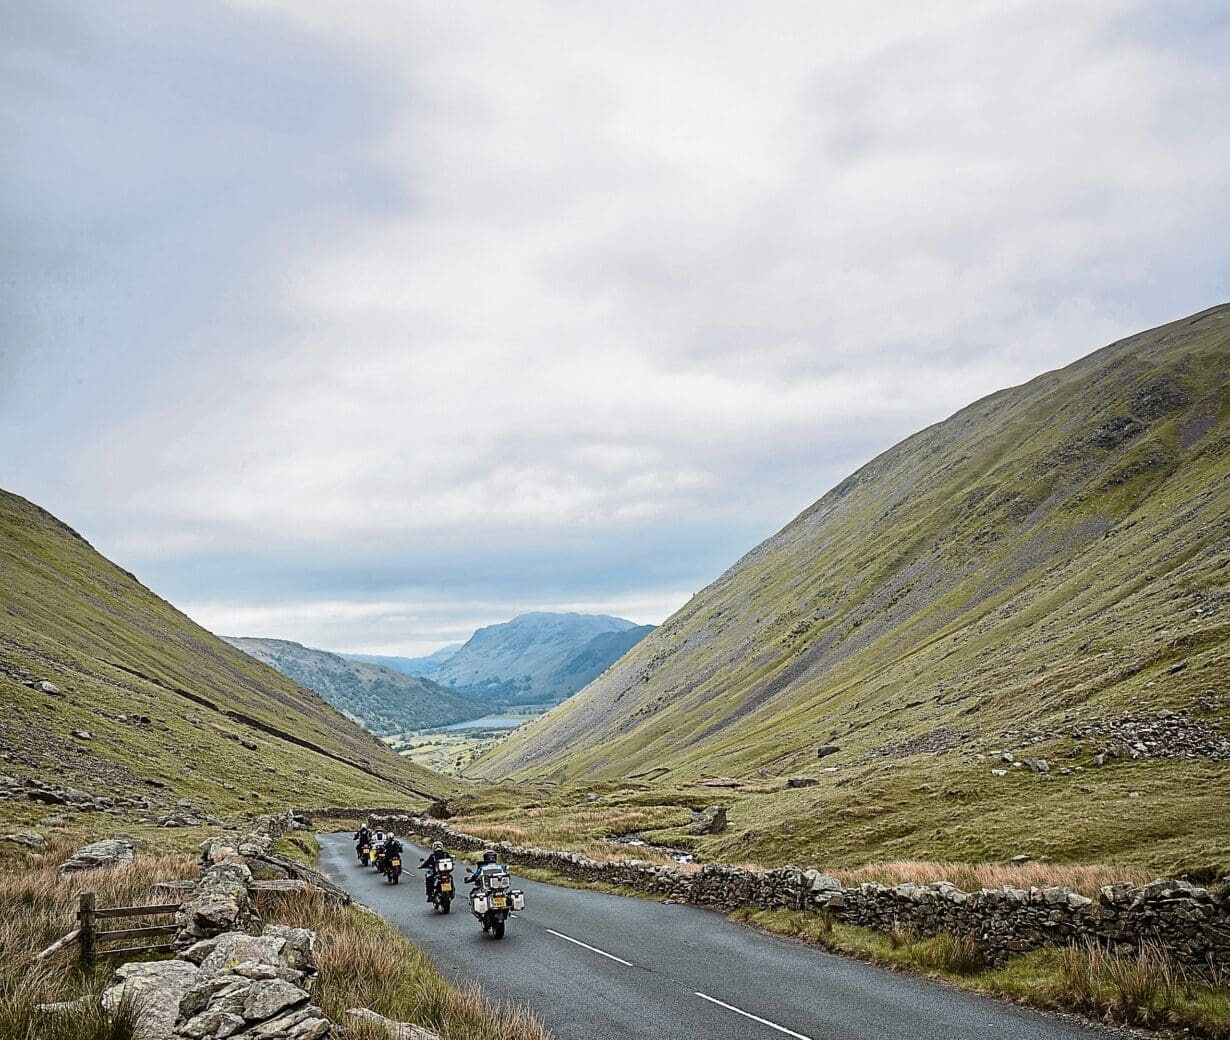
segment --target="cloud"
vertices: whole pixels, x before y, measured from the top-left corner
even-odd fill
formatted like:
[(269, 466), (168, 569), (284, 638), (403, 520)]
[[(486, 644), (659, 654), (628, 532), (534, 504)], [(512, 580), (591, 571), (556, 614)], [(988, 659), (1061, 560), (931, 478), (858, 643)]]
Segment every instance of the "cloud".
[[(432, 629), (431, 613), (470, 620), (547, 602), (674, 603), (700, 585), (877, 451), (979, 396), (1069, 361), (1114, 338), (1217, 302), (1227, 292), (1230, 128), (1211, 118), (1230, 86), (1222, 55), (1229, 28), (1211, 3), (1153, 5), (1125, 0), (857, 4), (735, 3), (454, 5), (248, 0), (186, 12), (156, 4), (40, 6), (8, 48), (14, 100), (0, 110), (20, 147), (4, 168), (3, 217), (16, 230), (6, 274), (16, 347), (1, 356), (0, 436), (15, 448), (7, 480), (67, 517), (165, 591), (222, 622), (252, 620), (329, 645), (390, 647)], [(385, 604), (357, 619), (334, 604)]]

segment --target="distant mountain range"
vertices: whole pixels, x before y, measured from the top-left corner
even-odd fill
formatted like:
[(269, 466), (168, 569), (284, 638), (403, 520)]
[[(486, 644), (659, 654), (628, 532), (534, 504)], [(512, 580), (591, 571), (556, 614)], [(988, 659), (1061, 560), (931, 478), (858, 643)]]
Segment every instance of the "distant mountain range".
[(301, 685), (315, 691), (327, 702), (378, 736), (450, 724), (482, 716), (490, 710), (490, 704), (457, 692), (428, 679), (376, 664), (348, 659), (333, 653), (278, 639), (224, 637), (231, 645), (264, 662)]
[(383, 666), (408, 675), (421, 676), (429, 675), (437, 668), (456, 654), (464, 644), (456, 643), (440, 648), (428, 656), (412, 658), (393, 656), (354, 654), (341, 654), (345, 659)]
[(652, 631), (654, 626), (639, 626), (629, 620), (603, 615), (534, 612), (521, 615), (505, 623), (482, 627), (456, 652), (429, 674), (436, 681), (490, 703), (525, 705), (561, 701), (584, 687)]

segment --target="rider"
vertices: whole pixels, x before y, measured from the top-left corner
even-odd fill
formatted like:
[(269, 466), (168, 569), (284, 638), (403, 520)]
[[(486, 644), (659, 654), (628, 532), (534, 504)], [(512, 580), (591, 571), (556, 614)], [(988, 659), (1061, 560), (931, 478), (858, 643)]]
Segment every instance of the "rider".
[(371, 839), (371, 833), (366, 823), (364, 823), (354, 836), (356, 845), (356, 849), (369, 844)]
[(387, 869), (393, 858), (400, 858), (403, 851), (402, 844), (391, 831), (386, 837), (386, 840), (383, 848), (382, 869)]
[(482, 886), (482, 879), (485, 874), (492, 873), (507, 873), (506, 868), (499, 864), (497, 854), (493, 849), (484, 850), (481, 861), (474, 866), (472, 873), (467, 875), (464, 880), (468, 883), (473, 883), (473, 891), (478, 891)]
[(437, 840), (432, 843), (430, 854), (420, 863), (419, 869), (426, 869), (425, 887), (428, 900), (432, 899), (432, 892), (437, 862), (441, 859), (451, 858), (441, 841)]

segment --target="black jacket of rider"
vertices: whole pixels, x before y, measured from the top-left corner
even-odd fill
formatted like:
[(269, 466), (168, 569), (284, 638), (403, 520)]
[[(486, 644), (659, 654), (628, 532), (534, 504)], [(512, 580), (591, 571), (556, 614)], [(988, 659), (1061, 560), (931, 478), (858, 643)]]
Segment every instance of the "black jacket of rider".
[(419, 869), (426, 869), (434, 874), (437, 861), (442, 858), (452, 858), (446, 850), (433, 850), (419, 865)]
[(367, 827), (362, 827), (354, 836), (357, 845), (359, 844), (370, 843), (371, 833)]

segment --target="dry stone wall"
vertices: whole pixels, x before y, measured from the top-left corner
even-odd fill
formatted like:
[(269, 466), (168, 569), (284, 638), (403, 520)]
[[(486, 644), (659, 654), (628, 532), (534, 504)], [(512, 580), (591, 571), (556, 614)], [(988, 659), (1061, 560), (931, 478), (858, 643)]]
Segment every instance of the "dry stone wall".
[(640, 861), (603, 862), (572, 853), (487, 842), (437, 820), (405, 814), (372, 814), (369, 826), (443, 841), (451, 849), (463, 851), (494, 847), (509, 864), (546, 868), (573, 879), (623, 886), (663, 898), (726, 911), (741, 907), (827, 912), (837, 920), (886, 931), (900, 928), (923, 936), (944, 932), (974, 938), (992, 963), (1040, 947), (1094, 941), (1121, 952), (1134, 952), (1143, 942), (1156, 945), (1190, 968), (1220, 973), (1230, 970), (1230, 878), (1209, 889), (1180, 880), (1159, 879), (1142, 886), (1122, 884), (1103, 887), (1096, 901), (1064, 887), (983, 889), (969, 894), (948, 883), (886, 886), (870, 883), (851, 888), (815, 869), (785, 868), (763, 871), (713, 865), (692, 871)]

